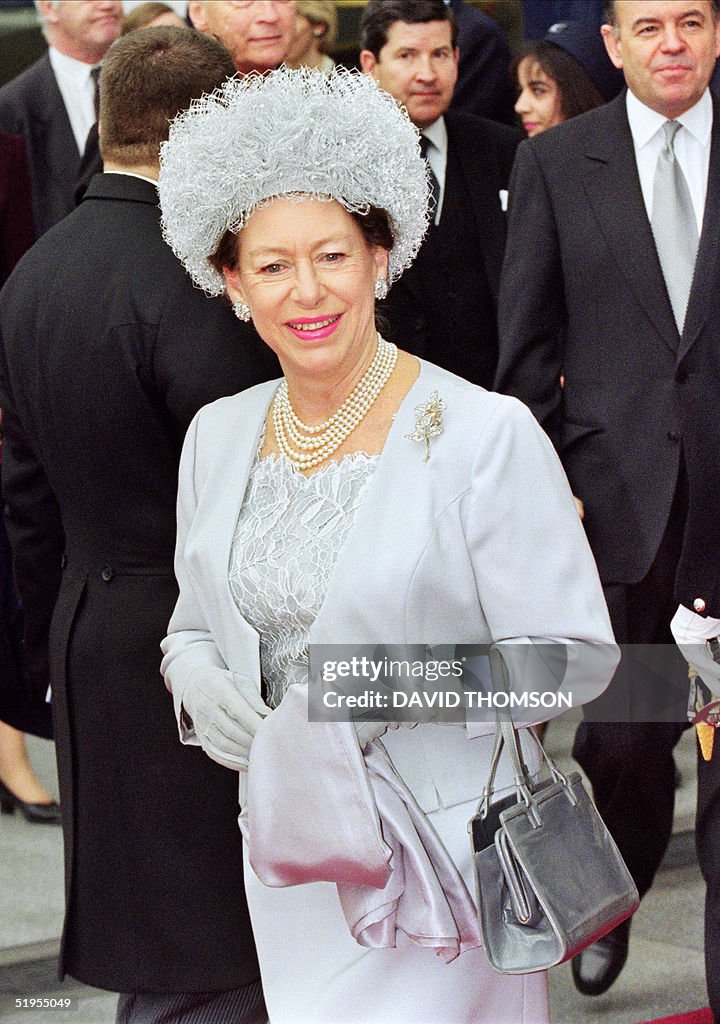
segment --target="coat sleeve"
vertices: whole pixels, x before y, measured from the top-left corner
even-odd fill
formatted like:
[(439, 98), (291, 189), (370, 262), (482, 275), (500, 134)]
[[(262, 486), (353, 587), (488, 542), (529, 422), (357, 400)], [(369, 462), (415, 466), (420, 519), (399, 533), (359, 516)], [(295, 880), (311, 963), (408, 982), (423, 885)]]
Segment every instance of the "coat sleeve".
[(498, 312), (499, 354), (495, 390), (519, 398), (529, 406), (557, 446), (560, 440), (562, 351), (562, 328), (565, 322), (564, 288), (559, 239), (550, 194), (535, 148), (530, 142), (523, 142), (518, 149), (510, 185), (507, 241), (501, 281)]
[[(574, 706), (595, 699), (608, 685), (619, 659), (597, 570), (560, 461), (548, 440), (527, 409), (518, 402), (502, 400), (487, 425), (474, 463), (472, 485), (464, 505), (464, 530), (483, 612), (494, 642), (502, 645), (514, 685), (520, 690), (571, 692)], [(534, 722), (549, 717), (536, 709), (524, 718)]]
[(179, 596), (168, 627), (168, 634), (161, 644), (163, 655), (161, 670), (167, 687), (173, 697), (175, 712), (183, 742), (199, 744), (195, 734), (181, 722), (182, 696), (190, 674), (197, 668), (211, 666), (226, 669), (226, 665), (213, 639), (200, 596), (195, 587), (186, 559), (186, 546), (197, 503), (195, 471), (197, 436), (200, 413), (191, 423), (183, 448), (180, 464), (177, 509), (177, 536), (174, 567), (179, 589)]

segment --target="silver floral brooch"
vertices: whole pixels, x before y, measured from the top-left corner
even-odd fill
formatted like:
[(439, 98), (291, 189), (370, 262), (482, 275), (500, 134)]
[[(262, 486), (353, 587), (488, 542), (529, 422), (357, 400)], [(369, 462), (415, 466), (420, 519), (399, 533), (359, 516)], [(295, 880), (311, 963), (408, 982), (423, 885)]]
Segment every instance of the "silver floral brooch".
[(419, 404), (415, 408), (416, 419), (414, 432), (406, 435), (407, 439), (420, 442), (425, 444), (424, 462), (428, 462), (430, 454), (430, 442), (432, 438), (437, 436), (443, 432), (442, 413), (445, 407), (444, 401), (440, 397), (435, 389), (431, 394), (428, 402)]

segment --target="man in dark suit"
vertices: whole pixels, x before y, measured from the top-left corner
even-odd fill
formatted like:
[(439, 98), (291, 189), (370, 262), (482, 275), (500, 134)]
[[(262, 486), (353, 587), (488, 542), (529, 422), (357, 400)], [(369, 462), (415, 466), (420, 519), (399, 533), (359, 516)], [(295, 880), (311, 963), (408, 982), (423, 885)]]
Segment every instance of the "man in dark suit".
[(0, 403), (6, 412), (3, 481), (8, 527), (26, 619), (26, 648), (33, 687), (40, 696), (52, 685), (64, 833), (67, 906), (60, 968), (88, 984), (121, 992), (118, 1021), (264, 1022), (265, 1014), (244, 894), (236, 775), (179, 741), (171, 702), (159, 675), (160, 645), (178, 593), (173, 573), (176, 477), (184, 431), (200, 405), (275, 375), (275, 363), (252, 330), (237, 321), (228, 306), (197, 291), (162, 238), (156, 188), (159, 149), (174, 115), (234, 73), (231, 58), (220, 42), (186, 29), (152, 28), (120, 38), (103, 62), (101, 144), (107, 172), (95, 178), (79, 208), (43, 236), (15, 269), (0, 297)]
[(406, 349), (487, 388), (491, 385), (497, 358), (497, 300), (505, 237), (503, 201), (519, 136), (509, 127), (465, 113), (448, 111), (458, 70), (457, 30), (450, 9), (440, 0), (369, 0), (361, 21), (361, 67), (405, 107), (423, 137), (423, 146), (432, 176), (436, 201), (431, 224), (416, 261), (391, 290), (381, 312), (389, 323), (388, 337)]
[[(617, 639), (622, 644), (672, 644), (669, 623), (676, 606), (674, 584), (687, 518), (688, 496), (698, 485), (703, 465), (687, 453), (708, 440), (685, 434), (681, 414), (691, 375), (689, 360), (700, 335), (713, 350), (720, 344), (717, 267), (718, 231), (720, 227), (720, 110), (707, 89), (720, 43), (719, 5), (713, 0), (618, 0), (608, 6), (603, 34), (610, 57), (624, 72), (629, 91), (611, 103), (534, 138), (519, 148), (512, 182), (508, 240), (500, 303), (500, 353), (497, 388), (526, 400), (556, 442), (576, 496), (584, 507), (584, 521), (600, 570)], [(643, 717), (583, 722), (573, 751), (591, 779), (597, 803), (643, 895), (649, 887), (670, 838), (673, 809), (673, 747), (682, 728), (680, 710), (674, 720), (643, 725)], [(611, 985), (626, 961), (628, 928), (623, 926), (572, 962), (577, 987), (587, 994), (599, 994)], [(683, 667), (667, 649), (663, 671), (682, 697)], [(632, 682), (645, 687), (648, 680), (638, 676)]]
[(36, 5), (43, 20), (43, 29), (49, 45), (48, 53), (25, 71), (0, 89), (0, 130), (24, 136), (31, 177), (32, 202), (36, 236), (40, 236), (75, 207), (75, 189), (89, 132), (96, 120), (97, 70), (108, 48), (120, 33), (123, 14), (121, 0), (85, 0), (81, 3), (64, 0), (38, 0)]

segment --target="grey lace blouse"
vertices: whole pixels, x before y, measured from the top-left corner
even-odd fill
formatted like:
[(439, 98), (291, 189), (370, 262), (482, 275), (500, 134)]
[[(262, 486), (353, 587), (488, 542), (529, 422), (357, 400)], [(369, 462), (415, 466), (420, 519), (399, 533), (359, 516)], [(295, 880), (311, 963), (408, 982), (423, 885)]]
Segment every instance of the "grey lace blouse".
[(261, 667), (267, 705), (277, 707), (292, 680), (305, 677), (309, 631), (323, 603), (328, 581), (379, 457), (357, 453), (321, 467), (308, 477), (296, 472), (286, 456), (272, 456), (254, 461), (232, 542), (229, 569), (230, 588), (239, 611), (260, 635)]

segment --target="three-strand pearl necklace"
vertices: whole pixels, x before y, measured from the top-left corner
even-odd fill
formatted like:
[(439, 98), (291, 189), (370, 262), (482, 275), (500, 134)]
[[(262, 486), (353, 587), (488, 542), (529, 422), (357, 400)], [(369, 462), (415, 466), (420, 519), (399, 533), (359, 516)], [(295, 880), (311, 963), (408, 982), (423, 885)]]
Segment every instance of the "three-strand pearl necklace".
[(386, 341), (378, 335), (378, 343), (375, 355), (368, 369), (340, 408), (327, 420), (317, 426), (310, 426), (303, 423), (296, 414), (289, 399), (287, 383), (284, 379), (279, 386), (273, 401), (272, 413), (275, 436), (280, 452), (288, 458), (297, 470), (309, 470), (331, 457), (363, 420), (377, 399), (395, 367), (398, 351), (395, 345)]

